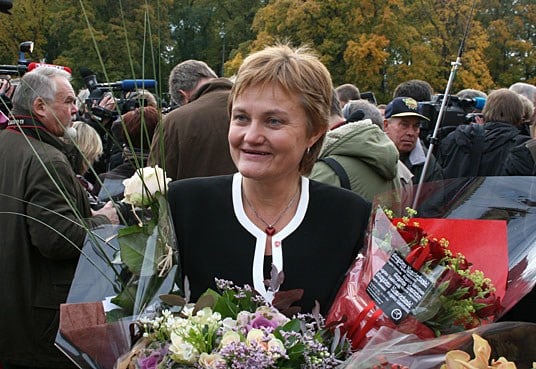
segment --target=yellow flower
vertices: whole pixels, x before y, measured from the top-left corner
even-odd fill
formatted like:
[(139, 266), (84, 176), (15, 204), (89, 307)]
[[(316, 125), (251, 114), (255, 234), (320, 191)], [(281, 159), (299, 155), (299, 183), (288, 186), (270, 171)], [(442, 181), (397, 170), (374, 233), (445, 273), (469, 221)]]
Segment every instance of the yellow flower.
[(445, 356), (445, 364), (441, 365), (441, 369), (488, 369), (492, 368), (503, 369), (516, 369), (515, 363), (509, 361), (501, 356), (497, 361), (493, 360), (490, 365), (491, 348), (488, 342), (478, 335), (472, 333), (473, 341), (473, 349), (475, 356), (475, 358), (471, 360), (471, 356), (466, 352), (459, 350), (453, 350), (448, 352)]

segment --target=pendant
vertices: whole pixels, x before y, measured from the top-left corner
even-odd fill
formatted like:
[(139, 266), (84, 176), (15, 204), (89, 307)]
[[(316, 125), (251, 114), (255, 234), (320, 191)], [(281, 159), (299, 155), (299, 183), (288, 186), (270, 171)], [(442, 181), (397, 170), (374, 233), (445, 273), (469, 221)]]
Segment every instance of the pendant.
[(276, 229), (273, 226), (269, 225), (265, 227), (265, 232), (268, 236), (272, 236), (276, 233)]

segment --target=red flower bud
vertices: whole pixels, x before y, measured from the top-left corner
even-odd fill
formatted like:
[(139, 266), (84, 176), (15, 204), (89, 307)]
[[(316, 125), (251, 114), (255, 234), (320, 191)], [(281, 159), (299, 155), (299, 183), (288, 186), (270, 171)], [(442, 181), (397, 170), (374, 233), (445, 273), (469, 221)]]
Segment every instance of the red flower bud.
[(462, 296), (459, 298), (463, 299), (466, 299), (472, 297), (476, 295), (475, 285), (473, 281), (467, 278), (463, 277), (462, 276), (462, 280), (459, 286), (459, 288), (467, 288), (467, 292)]
[(456, 271), (451, 269), (447, 269), (445, 273), (443, 275), (442, 280), (447, 281), (449, 283), (447, 288), (444, 293), (445, 297), (451, 295), (457, 291), (461, 286), (464, 278), (457, 272)]
[(498, 297), (493, 293), (489, 293), (485, 298), (478, 298), (474, 300), (475, 304), (483, 304), (487, 306), (481, 308), (476, 311), (476, 315), (480, 318), (484, 318), (493, 317), (497, 316), (503, 309), (500, 303), (500, 297)]
[(405, 242), (411, 245), (415, 244), (419, 244), (421, 239), (422, 239), (425, 234), (422, 228), (420, 227), (410, 225), (406, 225), (403, 229), (399, 228), (398, 229), (399, 234), (401, 235)]
[(433, 264), (437, 264), (439, 261), (445, 257), (445, 250), (438, 240), (430, 240), (428, 246), (430, 249), (430, 254), (427, 260), (428, 261), (432, 261)]

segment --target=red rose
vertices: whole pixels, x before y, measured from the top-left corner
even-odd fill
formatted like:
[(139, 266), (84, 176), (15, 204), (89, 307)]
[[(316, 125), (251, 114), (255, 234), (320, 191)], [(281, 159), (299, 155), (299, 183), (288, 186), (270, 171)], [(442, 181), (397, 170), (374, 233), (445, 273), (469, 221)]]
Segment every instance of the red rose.
[(422, 228), (417, 226), (410, 225), (406, 225), (402, 228), (398, 228), (398, 231), (406, 243), (410, 246), (419, 244), (421, 239), (423, 238), (425, 234)]
[(447, 296), (454, 294), (461, 286), (464, 278), (457, 272), (456, 271), (451, 269), (447, 269), (445, 273), (443, 275), (442, 280), (447, 281), (448, 281), (448, 286), (446, 290), (444, 291), (444, 295)]
[(489, 293), (486, 297), (482, 298), (476, 298), (474, 302), (477, 304), (482, 304), (486, 306), (476, 310), (476, 315), (480, 318), (484, 318), (493, 317), (498, 315), (502, 309), (500, 302), (500, 298), (493, 293)]

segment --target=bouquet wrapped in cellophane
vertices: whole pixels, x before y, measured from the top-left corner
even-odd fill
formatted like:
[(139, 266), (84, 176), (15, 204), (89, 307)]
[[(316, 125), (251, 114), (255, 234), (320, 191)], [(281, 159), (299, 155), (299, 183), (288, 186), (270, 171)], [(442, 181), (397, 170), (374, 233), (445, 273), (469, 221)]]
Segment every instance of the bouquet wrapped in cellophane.
[(128, 351), (131, 345), (131, 323), (136, 320), (140, 314), (158, 308), (160, 295), (181, 289), (176, 250), (176, 241), (165, 195), (169, 179), (165, 178), (165, 174), (159, 167), (138, 169), (133, 177), (124, 181), (124, 206), (131, 209), (132, 224), (115, 226), (105, 225), (90, 231), (86, 239), (66, 304), (60, 306), (60, 326), (56, 339), (56, 346), (66, 354), (77, 365), (82, 368), (112, 368), (118, 357)]
[[(526, 182), (522, 177), (490, 177), (432, 183), (425, 193), (427, 197), (416, 203), (426, 217), (412, 218), (413, 210), (409, 209), (410, 215), (394, 217), (390, 211), (385, 212), (378, 206), (372, 217), (366, 249), (350, 270), (327, 317), (328, 323), (339, 324), (351, 340), (354, 349), (363, 348), (383, 326), (405, 334), (414, 334), (422, 340), (470, 329), (494, 322), (532, 289), (536, 272), (527, 262), (536, 243), (534, 228), (519, 227), (536, 214), (527, 202), (529, 186), (524, 183), (516, 187), (515, 180)], [(497, 213), (496, 209), (506, 205), (522, 217)], [(402, 209), (407, 205), (384, 200), (395, 209)], [(528, 237), (521, 238), (516, 234), (521, 229), (528, 232)], [(496, 196), (503, 192), (507, 197)]]
[(401, 333), (388, 327), (383, 327), (379, 329), (376, 336), (368, 342), (364, 348), (352, 355), (339, 369), (375, 369), (386, 368), (409, 369), (465, 369), (469, 368), (480, 369), (496, 368), (501, 369), (526, 369), (536, 367), (536, 324), (524, 322), (496, 322), (469, 330), (442, 336), (433, 339), (423, 340), (414, 335)]

